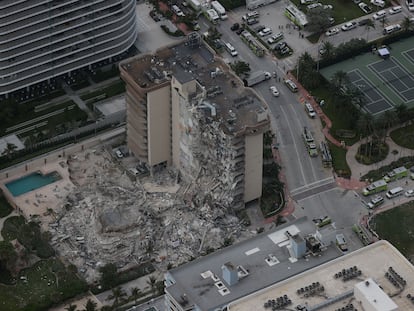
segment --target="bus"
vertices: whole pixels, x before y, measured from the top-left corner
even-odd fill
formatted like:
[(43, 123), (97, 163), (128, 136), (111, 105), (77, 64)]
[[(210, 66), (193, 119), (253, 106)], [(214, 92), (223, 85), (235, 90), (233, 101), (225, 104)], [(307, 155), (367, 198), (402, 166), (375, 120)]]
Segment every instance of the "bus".
[(375, 182), (374, 182), (365, 188), (364, 188), (362, 192), (364, 196), (366, 196), (387, 190), (387, 183), (382, 179)]
[(295, 24), (301, 28), (305, 28), (308, 23), (308, 21), (305, 13), (298, 9), (295, 5), (291, 4), (289, 4), (285, 9), (284, 15), (288, 18)]

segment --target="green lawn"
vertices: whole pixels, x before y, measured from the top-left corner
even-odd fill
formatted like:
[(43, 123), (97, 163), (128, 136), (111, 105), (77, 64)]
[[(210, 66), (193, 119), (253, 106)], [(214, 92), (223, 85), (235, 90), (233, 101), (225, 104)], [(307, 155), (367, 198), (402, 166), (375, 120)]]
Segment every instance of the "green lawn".
[[(329, 4), (333, 6), (332, 16), (335, 20), (335, 24), (340, 24), (346, 21), (354, 19), (364, 15), (363, 11), (355, 4), (351, 1), (335, 0), (325, 0), (319, 1), (323, 4)], [(299, 0), (291, 0), (301, 10), (306, 13), (306, 5), (301, 5)]]
[(346, 161), (346, 150), (333, 144), (329, 142), (329, 146), (332, 158), (333, 158), (333, 167), (336, 173), (340, 176), (347, 177), (351, 175), (351, 171)]
[[(47, 310), (51, 305), (75, 296), (87, 290), (87, 286), (85, 282), (79, 279), (73, 271), (68, 271), (61, 262), (56, 259), (49, 259), (38, 262), (30, 268), (21, 271), (19, 277), (14, 285), (10, 286), (0, 285), (0, 309), (3, 311), (38, 311)], [(27, 282), (21, 279), (21, 277), (27, 278)]]
[(125, 85), (123, 81), (118, 81), (118, 82), (111, 84), (111, 85), (93, 92), (88, 93), (81, 95), (81, 99), (83, 100), (87, 100), (105, 94), (107, 99), (108, 98), (122, 93), (125, 92)]
[(390, 133), (390, 136), (395, 143), (403, 147), (411, 149), (414, 149), (414, 124), (411, 124), (411, 125), (403, 127), (400, 128), (395, 130)]
[(413, 258), (414, 254), (414, 233), (412, 224), (414, 223), (414, 202), (409, 202), (393, 209), (377, 215), (374, 220), (376, 231), (382, 239), (385, 239), (392, 243), (402, 253), (408, 258)]

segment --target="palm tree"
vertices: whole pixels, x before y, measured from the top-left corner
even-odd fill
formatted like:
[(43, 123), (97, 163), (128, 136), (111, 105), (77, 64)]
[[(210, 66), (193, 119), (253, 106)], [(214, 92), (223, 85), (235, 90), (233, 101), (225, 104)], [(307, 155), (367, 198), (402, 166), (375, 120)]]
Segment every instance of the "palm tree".
[(141, 295), (141, 292), (139, 288), (135, 287), (131, 288), (131, 297), (134, 299), (135, 305), (137, 302), (138, 297)]
[(322, 46), (322, 48), (324, 52), (322, 56), (322, 59), (327, 59), (331, 58), (334, 54), (335, 49), (334, 45), (330, 42), (329, 41), (325, 41)]
[(369, 32), (371, 28), (374, 29), (375, 29), (375, 24), (372, 19), (368, 19), (366, 25), (365, 24), (365, 29), (367, 32), (367, 37), (366, 41), (369, 42), (368, 38)]
[(402, 25), (403, 30), (406, 32), (408, 32), (410, 29), (411, 31), (414, 25), (414, 22), (412, 21), (410, 17), (406, 16), (403, 20)]
[(157, 280), (154, 276), (150, 276), (147, 281), (147, 283), (150, 287), (153, 294), (154, 293), (156, 292), (156, 284)]
[(96, 302), (91, 300), (92, 299), (88, 299), (86, 304), (85, 307), (84, 311), (96, 311), (97, 309), (97, 304)]
[(394, 110), (398, 118), (400, 123), (402, 123), (408, 120), (409, 119), (408, 108), (405, 104), (400, 104), (396, 106)]
[(6, 147), (2, 153), (2, 155), (4, 155), (8, 157), (10, 159), (12, 155), (15, 151), (17, 148), (17, 146), (12, 143), (7, 143)]
[(114, 301), (113, 306), (118, 305), (119, 301), (124, 297), (127, 295), (124, 290), (120, 287), (115, 287), (117, 288), (112, 289), (112, 295), (108, 296), (107, 300), (111, 300), (113, 299)]
[(76, 305), (72, 304), (71, 304), (66, 307), (65, 308), (66, 311), (76, 311), (77, 307)]
[(336, 90), (336, 91), (340, 89), (344, 83), (348, 83), (349, 81), (349, 79), (345, 71), (340, 70), (336, 72), (335, 72), (331, 79), (331, 85), (332, 83)]
[(365, 156), (367, 156), (372, 152), (368, 152), (368, 148), (369, 142), (370, 137), (373, 132), (374, 126), (374, 119), (372, 115), (368, 113), (363, 113), (360, 117), (358, 121), (358, 127), (361, 133), (361, 135), (365, 135), (366, 139), (366, 143), (367, 147), (365, 149)]

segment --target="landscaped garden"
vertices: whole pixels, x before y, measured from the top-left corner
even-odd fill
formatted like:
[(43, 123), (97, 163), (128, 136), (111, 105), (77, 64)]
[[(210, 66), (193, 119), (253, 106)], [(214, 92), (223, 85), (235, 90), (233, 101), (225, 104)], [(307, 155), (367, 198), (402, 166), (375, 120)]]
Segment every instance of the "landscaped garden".
[(4, 240), (0, 242), (0, 300), (1, 304), (0, 309), (4, 311), (26, 310), (29, 311), (46, 310), (51, 306), (74, 296), (87, 290), (87, 284), (82, 280), (77, 277), (76, 270), (74, 266), (65, 267), (58, 259), (54, 257), (54, 250), (49, 244), (49, 236), (47, 232), (41, 232), (39, 225), (33, 222), (27, 223), (22, 216), (14, 216), (9, 218), (5, 221), (1, 233)]

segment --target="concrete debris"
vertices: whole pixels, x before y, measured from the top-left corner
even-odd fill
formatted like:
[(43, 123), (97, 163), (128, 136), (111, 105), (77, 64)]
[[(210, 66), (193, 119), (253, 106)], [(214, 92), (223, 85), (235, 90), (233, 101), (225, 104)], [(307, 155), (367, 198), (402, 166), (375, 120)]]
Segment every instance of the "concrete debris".
[(244, 239), (252, 235), (227, 208), (214, 204), (215, 198), (220, 197), (220, 190), (214, 177), (202, 172), (196, 182), (177, 184), (177, 173), (167, 169), (157, 172), (152, 176), (141, 177), (131, 176), (125, 168), (106, 151), (100, 152), (87, 150), (67, 161), (71, 181), (76, 187), (67, 196), (61, 209), (57, 211), (56, 220), (48, 225), (52, 236), (51, 241), (59, 254), (75, 264), (89, 283), (99, 278), (99, 267), (106, 263), (113, 262), (124, 268), (149, 260), (154, 260), (161, 271), (165, 271), (168, 264), (177, 265), (199, 256), (212, 249), (220, 248), (226, 239), (230, 238), (234, 241)]

